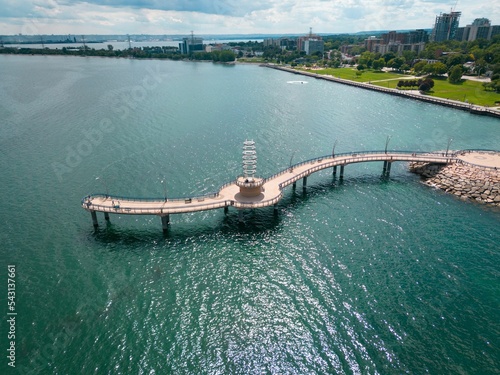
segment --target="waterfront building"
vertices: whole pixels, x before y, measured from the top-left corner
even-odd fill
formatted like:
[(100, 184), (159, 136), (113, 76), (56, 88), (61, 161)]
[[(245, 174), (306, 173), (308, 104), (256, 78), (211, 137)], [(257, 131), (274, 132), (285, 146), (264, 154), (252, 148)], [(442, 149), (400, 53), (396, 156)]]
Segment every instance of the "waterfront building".
[(189, 37), (183, 38), (183, 40), (179, 45), (179, 49), (181, 54), (189, 54), (193, 52), (203, 52), (204, 48), (203, 39), (198, 37), (194, 37), (192, 34), (191, 37)]
[(459, 20), (462, 12), (451, 12), (449, 13), (440, 13), (440, 15), (436, 17), (435, 24), (431, 36), (431, 41), (439, 42), (454, 39), (459, 25)]
[(312, 27), (308, 35), (297, 38), (297, 51), (305, 51), (308, 56), (316, 52), (324, 53), (324, 42), (320, 36), (312, 33)]
[(206, 46), (205, 49), (206, 52), (221, 51), (223, 50), (223, 45), (221, 44), (211, 44)]
[(371, 36), (365, 40), (365, 48), (371, 52), (384, 54), (390, 52), (400, 54), (404, 51), (413, 51), (417, 53), (421, 52), (424, 48), (425, 44), (428, 40), (428, 32), (422, 29), (404, 33), (399, 33), (395, 31), (391, 31), (387, 33), (383, 33), (380, 37)]
[(296, 48), (297, 44), (297, 42), (296, 38), (291, 38), (284, 37), (280, 38), (268, 38), (263, 40), (263, 45), (264, 47), (273, 46), (279, 47), (283, 50), (292, 50)]
[(500, 34), (500, 25), (492, 26), (490, 20), (486, 18), (478, 18), (473, 21), (473, 23), (464, 27), (458, 28), (455, 36), (455, 40), (462, 41), (473, 41), (479, 39), (483, 39), (490, 40), (496, 35)]
[(367, 51), (374, 52), (376, 52), (377, 48), (382, 44), (383, 40), (382, 38), (378, 38), (375, 36), (371, 36), (364, 40), (364, 45)]
[(416, 29), (418, 30), (411, 31), (407, 33), (406, 34), (405, 43), (408, 44), (417, 44), (424, 43), (424, 44), (429, 41), (429, 35), (427, 31), (423, 29)]
[(304, 41), (304, 51), (305, 51), (307, 55), (311, 55), (319, 51), (322, 55), (324, 51), (324, 41), (320, 39), (309, 39)]

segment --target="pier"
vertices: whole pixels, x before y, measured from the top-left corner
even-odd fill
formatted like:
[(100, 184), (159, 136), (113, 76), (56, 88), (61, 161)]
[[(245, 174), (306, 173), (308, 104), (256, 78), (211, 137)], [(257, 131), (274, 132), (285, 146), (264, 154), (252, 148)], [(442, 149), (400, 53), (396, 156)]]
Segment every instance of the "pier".
[(291, 184), (295, 188), (298, 180), (302, 180), (303, 189), (307, 188), (307, 178), (313, 173), (330, 168), (335, 179), (337, 175), (337, 167), (340, 167), (339, 180), (343, 179), (346, 172), (346, 166), (356, 163), (375, 162), (383, 162), (382, 177), (389, 177), (392, 163), (397, 162), (419, 162), (445, 164), (458, 162), (457, 153), (400, 151), (361, 151), (322, 156), (298, 163), (275, 174), (266, 178), (255, 177), (256, 169), (256, 160), (253, 142), (246, 141), (243, 150), (243, 166), (244, 174), (233, 181), (226, 183), (215, 193), (206, 195), (172, 199), (160, 198), (133, 198), (107, 194), (92, 194), (83, 198), (81, 202), (82, 208), (90, 212), (94, 226), (98, 227), (97, 212), (103, 212), (106, 220), (110, 220), (110, 214), (131, 215), (156, 215), (161, 217), (162, 226), (164, 231), (168, 229), (170, 215), (218, 209), (223, 209), (226, 214), (230, 207), (241, 210), (274, 206), (276, 210), (285, 188)]

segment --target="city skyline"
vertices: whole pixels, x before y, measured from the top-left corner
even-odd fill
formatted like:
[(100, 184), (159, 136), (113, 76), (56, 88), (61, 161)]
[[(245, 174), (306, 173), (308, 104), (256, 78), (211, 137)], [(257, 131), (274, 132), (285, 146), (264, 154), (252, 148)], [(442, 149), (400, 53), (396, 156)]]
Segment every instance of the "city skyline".
[(207, 1), (178, 0), (169, 2), (153, 0), (95, 0), (81, 1), (59, 0), (19, 0), (15, 2), (8, 0), (0, 0), (0, 6), (3, 10), (0, 16), (0, 35), (71, 34), (189, 34), (193, 29), (198, 34), (234, 34), (307, 33), (310, 26), (317, 33), (352, 33), (366, 31), (432, 28), (437, 15), (453, 10), (462, 12), (460, 27), (472, 23), (475, 18), (487, 17), (496, 25), (500, 17), (500, 7), (488, 2), (435, 0), (395, 0), (387, 1), (377, 0), (368, 2), (359, 0), (313, 0), (309, 1), (291, 0), (273, 0), (265, 1), (233, 0)]

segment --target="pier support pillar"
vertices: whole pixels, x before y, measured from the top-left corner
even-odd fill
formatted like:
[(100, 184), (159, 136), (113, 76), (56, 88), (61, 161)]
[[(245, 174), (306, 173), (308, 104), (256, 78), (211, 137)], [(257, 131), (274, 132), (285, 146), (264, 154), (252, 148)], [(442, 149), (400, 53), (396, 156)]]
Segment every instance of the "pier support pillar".
[(383, 168), (383, 170), (382, 175), (385, 176), (387, 171), (387, 169), (388, 161), (384, 161)]
[(296, 181), (292, 183), (294, 184), (292, 186), (294, 191), (296, 188)]
[(109, 221), (110, 220), (109, 213), (108, 212), (104, 212), (104, 217), (106, 221)]
[(274, 205), (274, 214), (277, 214), (278, 212), (278, 205), (276, 202)]
[(334, 166), (333, 169), (333, 174), (334, 180), (336, 178), (337, 168), (337, 166)]
[(227, 214), (228, 212), (228, 206), (225, 206), (224, 209), (224, 214)]
[(385, 173), (386, 177), (389, 177), (391, 168), (392, 162), (387, 162), (386, 175)]
[(243, 210), (241, 209), (239, 209), (238, 214), (238, 219), (241, 224), (243, 221)]
[(307, 183), (307, 176), (303, 177), (303, 189), (306, 189)]
[(167, 232), (168, 231), (169, 223), (170, 223), (169, 219), (169, 215), (164, 215), (166, 216), (161, 216), (162, 226), (163, 232)]
[(341, 165), (340, 172), (340, 174), (339, 178), (342, 179), (343, 179), (344, 175), (344, 171), (345, 165)]
[(93, 225), (96, 229), (98, 226), (97, 216), (95, 211), (91, 211), (90, 210), (93, 223)]

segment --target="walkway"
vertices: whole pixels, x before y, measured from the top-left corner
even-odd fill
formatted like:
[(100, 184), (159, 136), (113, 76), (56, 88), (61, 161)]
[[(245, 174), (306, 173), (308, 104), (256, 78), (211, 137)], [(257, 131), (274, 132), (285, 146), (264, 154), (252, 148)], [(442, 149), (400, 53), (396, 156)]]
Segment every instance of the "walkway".
[[(81, 203), (83, 208), (92, 213), (95, 219), (95, 212), (104, 212), (107, 219), (109, 213), (119, 214), (150, 215), (166, 216), (170, 214), (186, 213), (220, 208), (235, 207), (240, 209), (265, 207), (277, 204), (282, 197), (284, 188), (302, 178), (305, 187), (309, 174), (328, 168), (333, 168), (336, 172), (336, 167), (340, 166), (340, 178), (343, 178), (344, 166), (353, 163), (384, 161), (384, 168), (383, 173), (389, 175), (391, 163), (396, 161), (446, 163), (456, 161), (455, 157), (450, 154), (446, 156), (442, 153), (402, 152), (391, 151), (387, 153), (383, 151), (361, 151), (341, 154), (334, 157), (330, 156), (319, 157), (293, 165), (293, 166), (265, 179), (261, 194), (255, 197), (244, 197), (240, 195), (240, 190), (235, 181), (226, 184), (216, 193), (210, 195), (177, 199), (149, 198), (129, 198), (102, 194), (90, 195), (83, 198)], [(95, 226), (97, 221), (93, 220)]]

